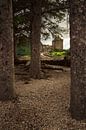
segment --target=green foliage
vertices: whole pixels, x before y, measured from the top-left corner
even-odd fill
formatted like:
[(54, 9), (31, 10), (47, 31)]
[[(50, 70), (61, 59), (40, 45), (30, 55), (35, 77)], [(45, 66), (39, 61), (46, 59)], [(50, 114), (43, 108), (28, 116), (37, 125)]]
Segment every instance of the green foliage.
[[(50, 34), (54, 37), (55, 34), (60, 34), (64, 31), (65, 31), (63, 27), (62, 29), (59, 25), (60, 22), (64, 19), (65, 15), (65, 11), (66, 11), (64, 7), (66, 3), (66, 0), (65, 1), (61, 0), (62, 1), (56, 0), (43, 0), (42, 3), (42, 12), (41, 19), (42, 17), (41, 26), (41, 30), (42, 38), (47, 39), (50, 35)], [(15, 14), (14, 17), (14, 22), (15, 32), (17, 32), (19, 36), (19, 32), (21, 34), (28, 34), (29, 37), (31, 29), (30, 27), (32, 22), (31, 21), (33, 14), (31, 14), (31, 8), (32, 4), (31, 4), (33, 0), (13, 0), (14, 14)]]
[(58, 50), (56, 49), (50, 52), (49, 53), (50, 56), (55, 57), (64, 57), (68, 55), (69, 55), (68, 50)]
[(20, 15), (16, 15), (18, 16), (15, 16), (15, 22), (18, 26), (18, 24), (23, 24), (24, 22), (24, 17)]
[(18, 46), (17, 48), (17, 52), (16, 52), (18, 56), (20, 56), (31, 55), (31, 51), (30, 47), (24, 46)]

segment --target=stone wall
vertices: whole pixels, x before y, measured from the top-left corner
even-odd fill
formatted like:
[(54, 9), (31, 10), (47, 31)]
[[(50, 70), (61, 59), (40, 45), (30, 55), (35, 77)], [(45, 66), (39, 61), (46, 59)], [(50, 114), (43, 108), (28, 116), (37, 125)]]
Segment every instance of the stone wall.
[(57, 49), (62, 50), (63, 48), (63, 39), (62, 39), (58, 36), (59, 37), (54, 37), (56, 38), (52, 41), (52, 45), (53, 49)]

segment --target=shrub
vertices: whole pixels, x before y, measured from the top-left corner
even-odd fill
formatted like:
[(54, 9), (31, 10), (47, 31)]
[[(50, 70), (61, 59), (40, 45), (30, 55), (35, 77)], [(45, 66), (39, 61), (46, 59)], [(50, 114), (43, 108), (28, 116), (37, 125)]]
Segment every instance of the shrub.
[(16, 51), (17, 55), (21, 56), (30, 55), (31, 55), (31, 51), (29, 47), (25, 46), (18, 46), (17, 49), (17, 53)]
[(67, 52), (63, 50), (64, 51), (59, 51), (53, 50), (55, 51), (51, 51), (50, 54), (49, 52), (50, 56), (55, 57), (64, 57), (65, 56)]

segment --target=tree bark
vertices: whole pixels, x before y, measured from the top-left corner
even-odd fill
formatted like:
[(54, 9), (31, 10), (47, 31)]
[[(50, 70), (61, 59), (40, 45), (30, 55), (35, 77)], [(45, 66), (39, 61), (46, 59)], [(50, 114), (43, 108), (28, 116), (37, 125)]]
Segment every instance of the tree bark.
[(41, 66), (40, 59), (40, 37), (41, 23), (41, 0), (40, 1), (36, 0), (32, 0), (31, 11), (32, 16), (31, 31), (31, 57), (30, 72), (30, 76), (33, 78), (40, 78), (40, 70)]
[(13, 49), (14, 51), (13, 46), (13, 25), (12, 10), (12, 0), (0, 0), (0, 100), (8, 100), (14, 97), (14, 90), (13, 92), (14, 84), (14, 58)]
[(84, 119), (86, 119), (86, 1), (84, 0), (72, 0), (70, 4), (70, 35), (71, 51), (71, 93), (70, 108), (72, 117), (79, 120)]

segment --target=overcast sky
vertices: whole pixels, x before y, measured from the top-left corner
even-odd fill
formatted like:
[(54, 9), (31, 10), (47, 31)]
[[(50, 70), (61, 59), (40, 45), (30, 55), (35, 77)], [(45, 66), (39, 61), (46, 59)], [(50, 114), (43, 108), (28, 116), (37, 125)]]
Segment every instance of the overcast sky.
[[(69, 19), (67, 14), (66, 13), (65, 20), (60, 23), (61, 28), (62, 27), (67, 31), (63, 33), (62, 32), (63, 38), (63, 49), (69, 49), (70, 47), (70, 43), (69, 30), (69, 24), (68, 23)], [(53, 41), (52, 37), (46, 40), (42, 40), (42, 43), (48, 45), (52, 45), (52, 39)]]

